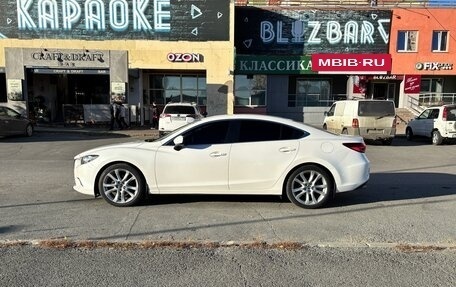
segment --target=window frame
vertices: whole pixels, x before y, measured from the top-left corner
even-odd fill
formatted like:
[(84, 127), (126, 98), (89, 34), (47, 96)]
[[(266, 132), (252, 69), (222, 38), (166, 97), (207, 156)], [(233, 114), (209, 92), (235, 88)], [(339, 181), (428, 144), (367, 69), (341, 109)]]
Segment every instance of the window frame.
[[(170, 102), (176, 102), (175, 98), (179, 98), (177, 102), (189, 102), (188, 100), (184, 100), (183, 95), (185, 91), (190, 91), (195, 92), (196, 101), (190, 101), (195, 103), (200, 106), (205, 106), (207, 103), (207, 75), (200, 73), (189, 73), (191, 74), (183, 73), (149, 73), (148, 76), (148, 91), (144, 98), (144, 104), (151, 104), (154, 102), (160, 105), (165, 105)], [(167, 77), (174, 77), (178, 78), (179, 87), (174, 87), (177, 89), (166, 89), (163, 85), (163, 83), (161, 87), (155, 87), (155, 77), (161, 77), (161, 81)], [(184, 88), (184, 84), (185, 78), (189, 78), (191, 77), (194, 79), (197, 87), (193, 89), (189, 88)], [(173, 97), (167, 97), (167, 94), (172, 91), (176, 91), (178, 95)]]
[[(415, 30), (399, 30), (397, 36), (396, 51), (400, 53), (411, 53), (416, 52), (418, 51), (419, 35), (419, 31)], [(411, 39), (410, 33), (414, 33), (416, 34), (416, 38), (414, 43), (410, 43)], [(401, 37), (401, 35), (402, 34), (405, 36)]]
[[(436, 53), (447, 52), (448, 52), (449, 38), (449, 31), (445, 30), (434, 30), (432, 34), (431, 45), (431, 51)], [(444, 42), (445, 49), (443, 50), (441, 49), (443, 45), (442, 35), (444, 34), (445, 32), (445, 44)], [(436, 42), (438, 47), (434, 48), (434, 39)], [(437, 37), (437, 39), (434, 38)]]
[[(235, 75), (234, 80), (234, 107), (262, 107), (267, 106), (267, 85), (268, 79), (267, 75)], [(240, 77), (245, 77), (244, 81), (245, 80), (250, 80), (249, 85), (248, 83), (247, 91), (249, 95), (248, 100), (248, 104), (240, 104), (237, 102), (239, 98), (246, 99), (245, 97), (240, 97), (236, 94), (240, 93), (241, 89), (238, 89), (237, 83), (240, 81)], [(253, 83), (255, 77), (264, 77), (264, 87), (260, 89), (255, 87)], [(253, 104), (254, 101), (251, 99), (257, 95), (261, 95), (262, 92), (264, 96), (263, 100), (264, 104)]]

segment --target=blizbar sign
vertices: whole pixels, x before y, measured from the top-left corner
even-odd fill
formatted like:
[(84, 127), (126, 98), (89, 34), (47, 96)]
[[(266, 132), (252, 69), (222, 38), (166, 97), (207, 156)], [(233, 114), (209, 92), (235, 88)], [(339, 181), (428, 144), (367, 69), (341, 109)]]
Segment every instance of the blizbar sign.
[(204, 62), (204, 57), (202, 54), (196, 53), (169, 53), (167, 56), (168, 61), (173, 62)]
[(391, 71), (391, 54), (312, 54), (312, 70), (321, 73), (351, 73), (349, 72), (357, 73), (372, 74), (374, 73), (379, 74)]

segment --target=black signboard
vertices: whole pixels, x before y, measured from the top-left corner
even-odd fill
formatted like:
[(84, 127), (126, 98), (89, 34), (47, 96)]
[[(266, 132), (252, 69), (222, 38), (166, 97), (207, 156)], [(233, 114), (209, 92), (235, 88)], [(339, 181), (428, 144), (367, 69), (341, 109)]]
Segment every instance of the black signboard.
[(269, 10), (253, 7), (235, 7), (235, 45), (237, 54), (303, 55), (317, 53), (388, 53), (390, 27), (392, 11), (384, 10), (303, 10), (289, 9), (283, 10), (279, 9)]
[(115, 0), (64, 0), (60, 1), (38, 0), (8, 0), (0, 2), (0, 38), (37, 39), (35, 38), (56, 39), (111, 40), (122, 39), (174, 40), (199, 41), (229, 41), (229, 0), (212, 1), (208, 0), (133, 0), (129, 1)]

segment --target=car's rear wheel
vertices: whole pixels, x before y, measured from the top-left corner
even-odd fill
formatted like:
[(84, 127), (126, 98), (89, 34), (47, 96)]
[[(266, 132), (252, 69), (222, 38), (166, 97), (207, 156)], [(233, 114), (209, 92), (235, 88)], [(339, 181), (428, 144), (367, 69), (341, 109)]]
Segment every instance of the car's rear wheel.
[(25, 135), (29, 137), (31, 137), (33, 134), (33, 128), (32, 124), (27, 124), (25, 131)]
[(98, 183), (99, 191), (102, 197), (109, 203), (115, 206), (123, 207), (136, 205), (143, 199), (145, 191), (145, 183), (141, 174), (137, 170), (137, 169), (127, 164), (119, 163), (121, 164), (115, 164), (108, 167), (104, 170), (100, 176)]
[(413, 132), (411, 128), (407, 128), (406, 131), (406, 138), (409, 142), (410, 141), (413, 139)]
[(443, 139), (439, 131), (436, 130), (432, 132), (432, 142), (434, 145), (438, 145), (442, 144), (443, 140)]
[(295, 170), (288, 178), (286, 186), (286, 192), (289, 200), (298, 206), (305, 208), (317, 208), (326, 204), (332, 196), (334, 185), (332, 177), (323, 169), (314, 165), (304, 165)]

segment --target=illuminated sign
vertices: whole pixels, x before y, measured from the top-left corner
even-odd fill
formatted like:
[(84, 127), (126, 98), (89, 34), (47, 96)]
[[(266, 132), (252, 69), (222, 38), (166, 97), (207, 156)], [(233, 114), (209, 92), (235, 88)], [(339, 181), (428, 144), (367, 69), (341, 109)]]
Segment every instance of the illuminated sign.
[(433, 71), (444, 70), (452, 70), (453, 68), (453, 64), (451, 63), (430, 62), (429, 62), (419, 62), (415, 64), (415, 68), (418, 70), (429, 70)]
[(167, 56), (168, 61), (173, 62), (204, 62), (204, 57), (202, 54), (196, 53), (169, 53)]
[(321, 73), (348, 73), (379, 74), (391, 71), (391, 67), (392, 63), (390, 54), (312, 54), (312, 70)]
[(309, 56), (256, 56), (236, 55), (235, 74), (316, 74), (312, 70), (312, 64)]
[(204, 0), (185, 1), (175, 0), (70, 0), (5, 0), (0, 3), (0, 18), (3, 22), (0, 26), (0, 38), (7, 38), (31, 39), (35, 38), (103, 40), (110, 39), (155, 39), (159, 40), (218, 41), (229, 41), (229, 0), (214, 1)]
[(287, 9), (267, 10), (256, 7), (236, 7), (235, 14), (235, 38), (236, 52), (240, 54), (285, 54), (299, 55), (317, 53), (323, 51), (333, 53), (352, 53), (356, 52), (387, 53), (388, 49), (391, 15), (391, 11), (383, 10), (334, 10), (309, 10)]

